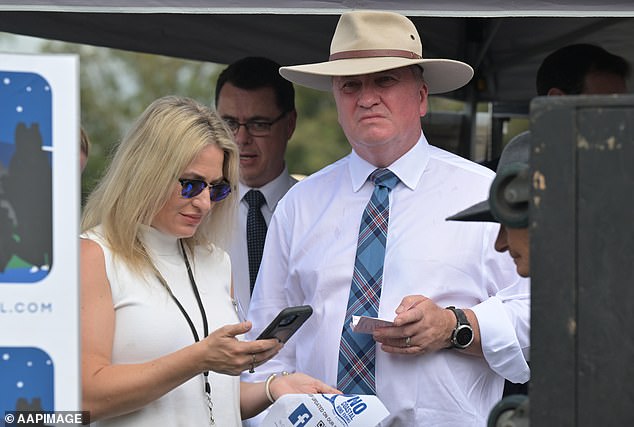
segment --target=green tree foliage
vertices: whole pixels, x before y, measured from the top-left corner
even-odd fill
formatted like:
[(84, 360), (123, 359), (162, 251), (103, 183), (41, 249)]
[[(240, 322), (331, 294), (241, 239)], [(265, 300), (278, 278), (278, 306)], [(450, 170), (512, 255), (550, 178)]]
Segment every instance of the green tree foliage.
[(337, 121), (337, 115), (334, 101), (331, 94), (296, 86), (296, 108), (298, 112), (298, 125), (287, 149), (287, 162), (290, 173), (308, 175), (337, 160), (350, 152), (350, 147)]

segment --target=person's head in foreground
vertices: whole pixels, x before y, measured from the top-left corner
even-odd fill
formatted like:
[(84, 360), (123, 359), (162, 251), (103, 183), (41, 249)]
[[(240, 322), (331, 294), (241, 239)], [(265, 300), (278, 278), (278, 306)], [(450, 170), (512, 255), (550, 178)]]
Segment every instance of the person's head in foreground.
[(530, 262), (528, 221), (529, 181), (528, 177), (530, 150), (530, 132), (524, 132), (514, 138), (507, 144), (502, 153), (496, 175), (491, 187), (488, 199), (474, 205), (448, 218), (447, 220), (496, 222), (500, 223), (500, 229), (495, 244), (495, 249), (501, 252), (508, 251), (516, 264), (518, 274), (524, 277), (528, 277), (530, 273)]

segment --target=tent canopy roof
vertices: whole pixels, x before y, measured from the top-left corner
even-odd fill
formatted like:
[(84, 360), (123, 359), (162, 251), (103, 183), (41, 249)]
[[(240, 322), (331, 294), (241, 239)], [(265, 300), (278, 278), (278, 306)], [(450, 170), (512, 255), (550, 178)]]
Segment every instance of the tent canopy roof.
[(483, 17), (536, 16), (605, 17), (612, 16), (634, 16), (631, 2), (625, 1), (591, 0), (536, 0), (510, 3), (505, 0), (449, 0), (445, 1), (429, 0), (392, 0), (388, 2), (381, 0), (284, 0), (234, 0), (230, 1), (208, 0), (101, 0), (97, 6), (93, 0), (5, 0), (0, 2), (0, 10), (11, 11), (95, 13), (142, 13), (147, 14), (164, 13), (213, 14), (281, 14), (300, 15), (333, 14), (338, 15), (347, 10), (364, 9), (394, 10), (409, 16)]
[(422, 36), (425, 57), (441, 57), (463, 60), (476, 68), (476, 77), (471, 87), (451, 94), (454, 98), (526, 104), (535, 95), (534, 78), (539, 63), (552, 50), (569, 43), (586, 42), (598, 44), (634, 63), (634, 2), (601, 0), (565, 0), (509, 2), (505, 0), (394, 0), (389, 2), (374, 0), (231, 0), (102, 0), (97, 7), (93, 0), (0, 0), (0, 31), (66, 41), (226, 64), (248, 55), (267, 56), (285, 65), (323, 61), (328, 57), (330, 41), (340, 13), (355, 9), (378, 9), (398, 11), (412, 18)]

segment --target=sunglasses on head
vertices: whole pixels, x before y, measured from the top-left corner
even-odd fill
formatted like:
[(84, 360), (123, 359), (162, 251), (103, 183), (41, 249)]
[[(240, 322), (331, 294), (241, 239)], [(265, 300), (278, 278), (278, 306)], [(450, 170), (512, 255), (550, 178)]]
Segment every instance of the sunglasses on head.
[(181, 196), (185, 198), (192, 198), (198, 196), (205, 188), (209, 187), (210, 198), (212, 202), (218, 202), (226, 198), (231, 193), (231, 186), (226, 180), (213, 184), (209, 184), (203, 180), (180, 178), (179, 181), (182, 187), (181, 192)]

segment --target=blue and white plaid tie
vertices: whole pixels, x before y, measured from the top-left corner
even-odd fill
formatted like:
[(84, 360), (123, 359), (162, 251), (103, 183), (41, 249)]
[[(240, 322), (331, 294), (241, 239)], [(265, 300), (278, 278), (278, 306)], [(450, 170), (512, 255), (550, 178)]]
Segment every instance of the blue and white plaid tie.
[(370, 176), (370, 180), (375, 183), (375, 188), (363, 214), (359, 232), (356, 257), (348, 304), (341, 338), (338, 367), (337, 386), (343, 392), (349, 394), (376, 394), (375, 377), (375, 343), (371, 335), (352, 332), (350, 325), (352, 315), (377, 316), (381, 293), (386, 242), (389, 218), (389, 193), (400, 180), (389, 169), (377, 169)]

